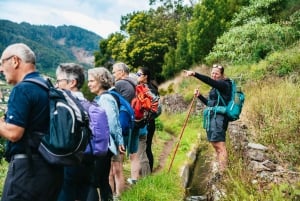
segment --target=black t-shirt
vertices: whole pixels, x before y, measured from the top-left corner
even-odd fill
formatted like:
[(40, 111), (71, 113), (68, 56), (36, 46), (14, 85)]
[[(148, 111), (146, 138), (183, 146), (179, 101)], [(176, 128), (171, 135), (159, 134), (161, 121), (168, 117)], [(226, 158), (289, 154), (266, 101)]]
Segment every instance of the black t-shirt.
[[(19, 141), (15, 142), (10, 142), (8, 141), (6, 149), (6, 156), (10, 156), (15, 154), (24, 153), (26, 152), (25, 148), (26, 148), (28, 141), (25, 137), (33, 132), (47, 133), (49, 130), (49, 105), (48, 92), (40, 86), (31, 82), (20, 82), (13, 88), (10, 94), (7, 109), (5, 121), (8, 123), (16, 125), (25, 128), (25, 133)], [(26, 75), (24, 79), (31, 78), (42, 79), (37, 72)]]
[[(210, 106), (216, 106), (218, 102), (218, 97), (217, 90), (218, 90), (220, 94), (227, 104), (231, 97), (231, 90), (230, 81), (228, 80), (214, 80), (209, 77), (208, 76), (197, 73), (195, 73), (195, 77), (197, 78), (208, 85), (212, 87), (212, 88), (209, 93), (208, 99), (201, 95), (200, 94), (199, 98), (205, 105)], [(223, 105), (221, 100), (219, 100), (219, 105), (221, 106)]]

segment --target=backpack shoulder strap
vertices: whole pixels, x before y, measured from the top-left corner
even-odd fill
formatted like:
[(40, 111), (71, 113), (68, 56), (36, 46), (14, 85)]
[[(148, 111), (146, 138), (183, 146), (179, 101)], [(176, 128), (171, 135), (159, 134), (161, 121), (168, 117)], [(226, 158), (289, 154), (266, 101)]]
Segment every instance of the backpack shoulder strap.
[(116, 102), (117, 102), (118, 107), (119, 111), (121, 106), (120, 100), (117, 94), (115, 93), (113, 92), (115, 91), (110, 90), (103, 93), (109, 94), (113, 97)]
[(34, 83), (42, 87), (47, 90), (49, 90), (50, 87), (53, 87), (53, 85), (49, 79), (46, 80), (46, 82), (42, 81), (41, 79), (29, 78), (22, 81), (27, 82), (29, 82)]
[[(225, 100), (217, 88), (216, 91), (218, 95), (218, 101), (219, 103), (219, 99), (220, 99), (223, 105), (226, 106), (227, 105)], [(229, 83), (230, 91), (230, 100), (232, 96), (232, 86), (234, 81), (228, 78), (224, 80)]]
[(225, 100), (224, 100), (219, 91), (219, 90), (216, 89), (216, 91), (218, 95), (218, 101), (217, 106), (219, 105), (219, 101), (220, 99), (222, 103), (225, 107), (226, 105)]

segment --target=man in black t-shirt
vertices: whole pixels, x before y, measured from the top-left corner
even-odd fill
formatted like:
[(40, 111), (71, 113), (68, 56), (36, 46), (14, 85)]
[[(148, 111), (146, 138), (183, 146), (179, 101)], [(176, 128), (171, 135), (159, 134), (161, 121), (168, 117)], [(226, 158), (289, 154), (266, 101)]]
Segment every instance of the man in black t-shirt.
[[(38, 153), (38, 145), (40, 139), (36, 133), (47, 133), (49, 130), (49, 103), (48, 92), (40, 86), (31, 82), (24, 82), (22, 81), (30, 78), (39, 79), (45, 81), (36, 71), (35, 64), (36, 60), (34, 52), (26, 45), (22, 43), (19, 43), (8, 46), (3, 52), (1, 58), (1, 65), (0, 70), (4, 75), (7, 83), (14, 86), (10, 94), (5, 118), (0, 120), (0, 136), (8, 140), (6, 148), (6, 157), (10, 164), (5, 182), (1, 201), (13, 201), (17, 200), (28, 201), (56, 201), (63, 181), (63, 167), (51, 165)], [(36, 142), (29, 145), (29, 141)]]

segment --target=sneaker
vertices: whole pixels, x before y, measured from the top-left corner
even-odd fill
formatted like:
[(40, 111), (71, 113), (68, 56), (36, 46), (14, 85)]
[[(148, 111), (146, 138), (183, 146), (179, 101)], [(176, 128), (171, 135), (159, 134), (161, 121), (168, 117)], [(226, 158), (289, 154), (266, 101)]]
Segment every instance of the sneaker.
[(137, 180), (134, 180), (130, 178), (128, 178), (127, 181), (130, 185), (133, 185), (137, 183)]

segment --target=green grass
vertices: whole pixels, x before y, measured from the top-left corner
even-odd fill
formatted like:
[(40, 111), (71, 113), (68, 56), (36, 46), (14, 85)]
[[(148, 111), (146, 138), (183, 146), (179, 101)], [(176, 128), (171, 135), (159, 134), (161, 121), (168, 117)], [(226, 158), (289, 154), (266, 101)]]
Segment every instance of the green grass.
[(3, 160), (5, 159), (1, 159), (0, 168), (0, 195), (2, 195), (3, 185), (4, 187), (4, 182), (5, 180), (8, 167), (8, 163), (5, 161)]
[(300, 120), (300, 84), (289, 81), (289, 79), (280, 79), (272, 78), (274, 79), (252, 85), (253, 87), (247, 91), (247, 101), (246, 106), (248, 125), (251, 126), (255, 134), (251, 137), (260, 143), (272, 146), (281, 153), (280, 160), (288, 161), (295, 165), (299, 166), (300, 156), (299, 134), (300, 130), (299, 126)]
[(184, 189), (181, 187), (179, 177), (173, 172), (169, 173), (163, 172), (158, 174), (151, 176), (146, 177), (140, 180), (136, 185), (132, 186), (130, 190), (125, 191), (122, 195), (121, 200), (124, 201), (179, 201), (183, 199), (184, 193)]

